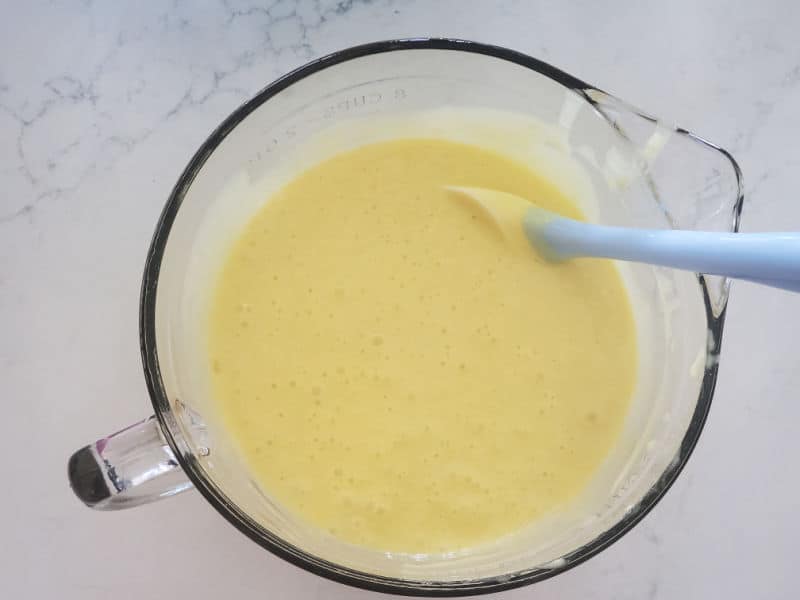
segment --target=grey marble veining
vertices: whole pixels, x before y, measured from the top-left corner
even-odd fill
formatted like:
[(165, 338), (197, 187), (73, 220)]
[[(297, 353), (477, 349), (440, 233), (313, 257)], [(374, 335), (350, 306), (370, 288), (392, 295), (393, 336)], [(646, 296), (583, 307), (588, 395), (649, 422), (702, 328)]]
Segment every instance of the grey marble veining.
[[(4, 462), (4, 543), (0, 545), (0, 598), (250, 598), (273, 597), (342, 599), (367, 598), (369, 594), (315, 578), (268, 555), (226, 524), (194, 493), (133, 511), (99, 515), (79, 507), (65, 483), (65, 460), (76, 447), (149, 414), (138, 355), (137, 304), (142, 264), (155, 221), (176, 178), (195, 149), (226, 115), (274, 78), (312, 58), (349, 45), (387, 38), (437, 35), (467, 38), (504, 45), (532, 54), (728, 148), (743, 166), (746, 187), (745, 230), (800, 229), (796, 176), (800, 162), (800, 6), (792, 1), (628, 3), (610, 11), (605, 3), (450, 0), (312, 0), (121, 3), (78, 1), (5, 3), (0, 22), (0, 332), (0, 387), (6, 407), (0, 433)], [(503, 594), (508, 598), (614, 599), (793, 598), (800, 486), (793, 474), (800, 453), (798, 388), (799, 297), (738, 283), (733, 288), (715, 405), (695, 455), (667, 497), (632, 533), (590, 562), (543, 584)]]

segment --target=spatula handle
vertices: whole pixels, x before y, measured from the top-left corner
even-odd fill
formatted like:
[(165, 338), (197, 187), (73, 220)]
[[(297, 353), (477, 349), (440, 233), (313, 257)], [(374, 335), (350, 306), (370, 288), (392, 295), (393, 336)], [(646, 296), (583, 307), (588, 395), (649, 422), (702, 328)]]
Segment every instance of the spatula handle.
[(587, 256), (602, 257), (660, 265), (679, 269), (743, 279), (792, 291), (800, 291), (800, 233), (788, 232), (762, 233), (732, 233), (636, 229), (586, 224), (568, 219), (554, 218), (540, 230), (540, 234), (554, 253), (564, 258)]

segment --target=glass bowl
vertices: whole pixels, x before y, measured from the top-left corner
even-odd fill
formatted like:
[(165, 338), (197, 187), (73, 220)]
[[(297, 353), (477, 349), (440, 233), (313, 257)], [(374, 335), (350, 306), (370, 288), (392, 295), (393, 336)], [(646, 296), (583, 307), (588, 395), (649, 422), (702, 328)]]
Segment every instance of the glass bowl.
[[(593, 221), (630, 226), (737, 231), (742, 202), (739, 168), (728, 153), (683, 129), (669, 125), (545, 63), (512, 50), (462, 40), (412, 39), (380, 42), (347, 49), (311, 62), (274, 82), (234, 112), (208, 138), (186, 167), (166, 204), (147, 256), (141, 299), (141, 347), (147, 384), (155, 416), (78, 450), (68, 462), (72, 488), (85, 503), (99, 509), (122, 509), (195, 487), (223, 517), (262, 547), (313, 573), (362, 588), (400, 594), (442, 596), (493, 592), (536, 582), (564, 571), (602, 551), (634, 526), (657, 503), (681, 471), (700, 435), (714, 391), (728, 291), (727, 280), (642, 265), (618, 265), (634, 304), (641, 361), (640, 382), (620, 441), (586, 490), (578, 510), (568, 510), (532, 528), (468, 551), (426, 555), (395, 554), (351, 546), (297, 521), (252, 481), (233, 443), (216, 423), (208, 386), (201, 325), (209, 279), (237, 228), (264, 198), (264, 189), (280, 185), (287, 168), (314, 158), (303, 154), (313, 140), (327, 139), (328, 152), (387, 137), (389, 130), (375, 125), (405, 118), (414, 125), (390, 135), (428, 135), (480, 141), (480, 115), (509, 115), (500, 145), (513, 146), (529, 159), (547, 163), (580, 192), (584, 210)], [(472, 125), (462, 128), (449, 115), (460, 113)]]

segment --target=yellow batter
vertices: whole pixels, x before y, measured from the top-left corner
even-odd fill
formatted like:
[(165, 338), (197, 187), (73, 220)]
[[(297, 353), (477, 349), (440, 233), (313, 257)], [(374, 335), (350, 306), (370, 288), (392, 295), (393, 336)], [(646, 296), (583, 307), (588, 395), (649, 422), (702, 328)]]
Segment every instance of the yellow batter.
[(444, 185), (471, 186), (501, 190), (532, 199), (544, 208), (580, 219), (580, 212), (543, 176), (498, 154), (477, 147), (433, 139), (409, 139), (373, 144), (339, 155), (304, 172), (266, 203), (235, 242), (216, 283), (209, 320), (208, 349), (214, 395), (227, 429), (238, 442), (256, 481), (288, 510), (345, 541), (383, 550), (410, 552), (454, 551), (508, 534), (565, 505), (583, 489), (617, 439), (628, 407), (637, 371), (634, 324), (628, 298), (614, 264), (596, 259), (548, 265), (529, 247), (522, 233), (505, 237), (479, 210), (453, 198)]

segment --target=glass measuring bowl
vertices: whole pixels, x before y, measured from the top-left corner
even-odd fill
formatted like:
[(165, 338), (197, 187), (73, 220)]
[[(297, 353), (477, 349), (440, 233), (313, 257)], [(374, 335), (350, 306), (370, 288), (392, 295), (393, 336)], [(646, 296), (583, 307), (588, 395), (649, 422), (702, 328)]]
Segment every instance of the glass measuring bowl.
[[(391, 554), (352, 546), (301, 523), (252, 482), (232, 440), (216, 425), (201, 354), (204, 287), (223, 248), (252, 206), (254, 181), (280, 181), (281, 169), (313, 139), (331, 128), (355, 132), (344, 144), (359, 144), (375, 133), (368, 120), (404, 114), (442, 115), (441, 109), (488, 110), (530, 117), (546, 134), (530, 139), (529, 155), (555, 160), (580, 180), (592, 202), (582, 208), (593, 221), (632, 226), (736, 231), (742, 206), (740, 171), (730, 154), (686, 131), (666, 124), (545, 63), (508, 49), (459, 40), (418, 39), (382, 42), (348, 49), (315, 61), (274, 82), (233, 113), (205, 142), (179, 178), (159, 221), (147, 259), (142, 288), (140, 320), (142, 357), (155, 416), (78, 450), (69, 460), (69, 477), (75, 493), (88, 505), (100, 509), (122, 509), (195, 487), (230, 522), (264, 548), (314, 573), (367, 589), (413, 595), (458, 595), (491, 592), (535, 582), (564, 571), (597, 553), (624, 534), (650, 510), (677, 477), (700, 435), (714, 390), (728, 290), (727, 280), (639, 265), (619, 265), (632, 299), (639, 335), (641, 378), (621, 441), (590, 484), (580, 510), (573, 510), (538, 527), (465, 552), (424, 555)], [(461, 135), (440, 120), (426, 120), (430, 135)], [(507, 133), (525, 140), (525, 130)]]

